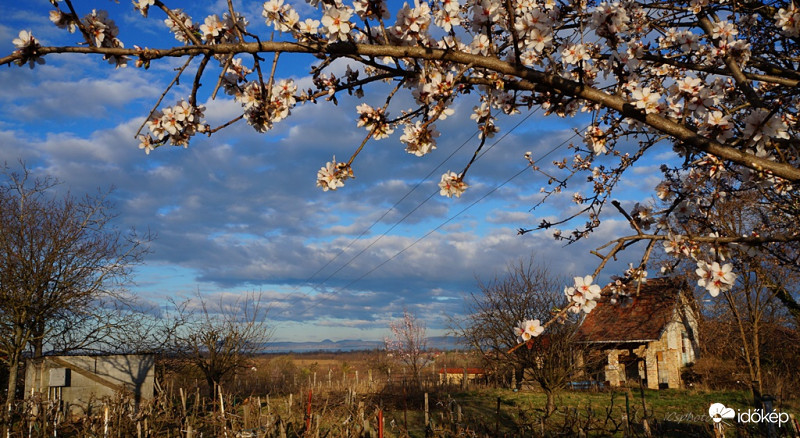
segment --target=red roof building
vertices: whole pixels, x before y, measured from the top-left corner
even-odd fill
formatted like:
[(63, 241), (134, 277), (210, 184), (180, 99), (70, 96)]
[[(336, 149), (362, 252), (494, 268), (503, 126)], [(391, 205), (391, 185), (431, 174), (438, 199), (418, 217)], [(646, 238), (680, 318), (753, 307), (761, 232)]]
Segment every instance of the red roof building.
[(449, 368), (451, 367), (446, 368), (442, 367), (439, 371), (439, 379), (440, 383), (456, 384), (460, 384), (466, 375), (466, 377), (468, 382), (473, 381), (479, 378), (485, 377), (486, 371), (482, 368)]
[(641, 381), (649, 388), (669, 387), (681, 387), (680, 368), (694, 362), (698, 344), (696, 313), (693, 306), (692, 293), (685, 281), (672, 278), (655, 278), (638, 286), (634, 283), (624, 286), (621, 294), (615, 296), (609, 288), (604, 289), (603, 297), (593, 311), (586, 315), (577, 334), (578, 340), (595, 346), (608, 357), (603, 371), (606, 383), (615, 386)]

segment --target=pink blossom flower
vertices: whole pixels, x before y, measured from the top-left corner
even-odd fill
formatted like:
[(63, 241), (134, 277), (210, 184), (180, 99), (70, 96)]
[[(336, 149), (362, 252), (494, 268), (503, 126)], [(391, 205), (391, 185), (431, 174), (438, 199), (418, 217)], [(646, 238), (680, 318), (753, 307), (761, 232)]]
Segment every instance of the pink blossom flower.
[(788, 9), (780, 8), (775, 16), (776, 20), (776, 25), (781, 28), (783, 34), (790, 37), (796, 37), (800, 36), (800, 9), (798, 9), (794, 2), (790, 2)]
[(578, 64), (582, 61), (585, 61), (590, 59), (589, 53), (587, 52), (586, 47), (582, 44), (571, 44), (562, 49), (562, 60), (564, 63), (569, 65), (574, 64)]

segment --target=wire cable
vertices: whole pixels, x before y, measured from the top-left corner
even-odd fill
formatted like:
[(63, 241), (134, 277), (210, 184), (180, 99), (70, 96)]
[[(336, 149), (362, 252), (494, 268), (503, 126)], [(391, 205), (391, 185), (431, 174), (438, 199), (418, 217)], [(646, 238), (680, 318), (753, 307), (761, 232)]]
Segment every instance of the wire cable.
[[(311, 305), (301, 309), (297, 314), (301, 314), (317, 307), (324, 301), (329, 301), (335, 296), (382, 267), (396, 258), (452, 221), (519, 176), (527, 170), (531, 166), (527, 166), (500, 184), (496, 186), (452, 216), (390, 257), (372, 268), (353, 280), (331, 292), (328, 297), (323, 296), (320, 300)], [(563, 146), (578, 134), (574, 134), (569, 137), (543, 155), (539, 157), (534, 161), (539, 161), (545, 158)]]

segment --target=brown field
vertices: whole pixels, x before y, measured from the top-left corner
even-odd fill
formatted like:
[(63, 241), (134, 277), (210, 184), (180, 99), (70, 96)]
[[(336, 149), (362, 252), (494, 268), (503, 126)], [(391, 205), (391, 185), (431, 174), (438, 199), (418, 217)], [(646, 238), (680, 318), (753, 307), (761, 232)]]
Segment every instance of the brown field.
[[(159, 394), (134, 414), (123, 396), (102, 402), (102, 407), (108, 407), (108, 418), (99, 413), (83, 418), (47, 417), (52, 407), (45, 402), (28, 404), (20, 409), (17, 419), (18, 436), (53, 436), (54, 425), (59, 436), (180, 437), (218, 436), (241, 437), (378, 437), (380, 432), (379, 414), (383, 417), (383, 437), (468, 437), (607, 436), (647, 436), (646, 427), (652, 436), (675, 437), (714, 437), (710, 423), (701, 419), (713, 401), (746, 408), (752, 401), (747, 390), (643, 390), (638, 388), (588, 391), (560, 391), (557, 396), (557, 411), (549, 416), (543, 411), (545, 395), (530, 385), (519, 391), (510, 388), (510, 382), (502, 375), (466, 385), (440, 382), (436, 370), (443, 368), (479, 365), (473, 356), (457, 352), (441, 353), (423, 370), (420, 386), (411, 385), (411, 377), (403, 373), (400, 366), (379, 352), (338, 353), (271, 354), (253, 358), (251, 368), (242, 370), (222, 387), (218, 397), (207, 399), (203, 379), (192, 369), (164, 362), (159, 368)], [(728, 426), (727, 436), (760, 436), (757, 427)], [(796, 398), (777, 401), (782, 412), (800, 413), (800, 404)], [(793, 436), (787, 426), (779, 431), (786, 436)]]

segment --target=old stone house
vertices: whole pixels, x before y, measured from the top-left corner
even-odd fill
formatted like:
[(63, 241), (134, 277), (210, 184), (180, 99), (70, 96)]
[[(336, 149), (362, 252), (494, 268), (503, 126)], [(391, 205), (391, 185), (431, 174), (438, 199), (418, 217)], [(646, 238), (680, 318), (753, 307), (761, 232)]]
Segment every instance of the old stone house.
[(29, 360), (26, 365), (25, 378), (25, 396), (29, 397), (38, 394), (45, 398), (62, 401), (65, 410), (76, 413), (90, 411), (102, 404), (104, 398), (113, 398), (119, 393), (129, 396), (134, 405), (138, 405), (141, 401), (152, 398), (154, 394), (155, 356), (146, 354), (129, 355), (86, 355), (48, 356), (35, 360)]
[(595, 354), (603, 354), (606, 358), (600, 377), (610, 386), (618, 386), (641, 381), (649, 389), (682, 387), (681, 368), (695, 361), (698, 346), (697, 315), (692, 297), (692, 292), (685, 281), (672, 278), (657, 278), (648, 280), (640, 286), (638, 292), (635, 283), (624, 286), (622, 296), (612, 296), (610, 288), (603, 289), (603, 296), (594, 310), (586, 315), (578, 331), (577, 339), (592, 346)]

